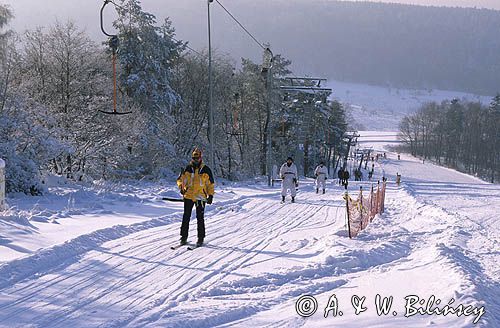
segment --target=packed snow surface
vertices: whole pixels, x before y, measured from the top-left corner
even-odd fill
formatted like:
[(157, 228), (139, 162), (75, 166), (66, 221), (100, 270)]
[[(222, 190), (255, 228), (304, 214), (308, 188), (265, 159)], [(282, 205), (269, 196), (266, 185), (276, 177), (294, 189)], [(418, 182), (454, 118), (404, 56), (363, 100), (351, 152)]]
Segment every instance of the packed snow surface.
[[(388, 156), (375, 163), (375, 180), (385, 175), (389, 178), (385, 214), (376, 217), (356, 239), (347, 238), (344, 191), (330, 179), (326, 194), (315, 194), (312, 179), (301, 179), (296, 203), (281, 204), (278, 188), (269, 188), (259, 183), (218, 183), (214, 204), (206, 209), (206, 246), (191, 251), (184, 247), (170, 250), (178, 242), (183, 203), (165, 203), (161, 196), (176, 196), (173, 180), (162, 184), (134, 183), (115, 185), (76, 186), (53, 182), (48, 195), (41, 197), (15, 196), (7, 199), (9, 207), (0, 220), (0, 327), (330, 327), (334, 326), (353, 327), (500, 327), (500, 300), (499, 237), (500, 187), (401, 153), (401, 160), (386, 146), (395, 142), (396, 132), (362, 132), (361, 147), (370, 146)], [(461, 304), (477, 310), (475, 315), (413, 315), (405, 318), (406, 297), (414, 295), (426, 301), (434, 295), (442, 307), (447, 304), (456, 308)], [(378, 315), (375, 306), (376, 296), (394, 298), (389, 314)], [(315, 296), (318, 306), (317, 311), (308, 318), (297, 315), (296, 305), (303, 315), (315, 307), (302, 303), (305, 295)], [(367, 191), (371, 182), (351, 183), (348, 191), (354, 198), (361, 184)], [(325, 319), (325, 309), (331, 300), (337, 300), (337, 317), (330, 311)], [(196, 242), (196, 221), (193, 217), (190, 229), (189, 243)], [(365, 311), (356, 315), (351, 300), (356, 304), (364, 298)], [(394, 182), (396, 173), (402, 174), (402, 184), (398, 187)]]

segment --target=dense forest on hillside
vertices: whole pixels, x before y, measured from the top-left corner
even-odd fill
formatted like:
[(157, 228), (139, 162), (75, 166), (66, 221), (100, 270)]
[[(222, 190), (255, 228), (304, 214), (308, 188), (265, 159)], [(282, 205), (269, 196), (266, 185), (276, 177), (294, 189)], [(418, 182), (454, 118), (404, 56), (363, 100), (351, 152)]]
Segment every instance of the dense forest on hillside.
[[(498, 36), (500, 29), (500, 11), (480, 9), (432, 7), (364, 2), (287, 0), (250, 2), (236, 0), (229, 5), (252, 30), (266, 40), (274, 40), (273, 44), (297, 65), (297, 71), (311, 72), (339, 80), (397, 87), (441, 89), (472, 92), (485, 95), (494, 95), (500, 89), (500, 40)], [(245, 37), (229, 41), (239, 48), (251, 50), (253, 46)], [(229, 40), (235, 31), (228, 30), (220, 37)]]

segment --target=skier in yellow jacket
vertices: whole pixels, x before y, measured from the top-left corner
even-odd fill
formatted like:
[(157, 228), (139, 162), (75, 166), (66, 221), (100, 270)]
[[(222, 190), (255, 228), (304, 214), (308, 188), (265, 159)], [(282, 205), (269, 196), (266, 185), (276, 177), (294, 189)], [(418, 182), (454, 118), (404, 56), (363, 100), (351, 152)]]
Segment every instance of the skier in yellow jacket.
[(192, 159), (178, 178), (177, 183), (184, 200), (184, 213), (181, 228), (181, 245), (185, 245), (187, 242), (189, 227), (189, 223), (193, 207), (196, 206), (197, 230), (198, 235), (197, 246), (202, 246), (205, 236), (204, 210), (206, 203), (212, 204), (214, 192), (214, 178), (211, 169), (203, 163), (201, 150), (196, 147), (192, 153)]

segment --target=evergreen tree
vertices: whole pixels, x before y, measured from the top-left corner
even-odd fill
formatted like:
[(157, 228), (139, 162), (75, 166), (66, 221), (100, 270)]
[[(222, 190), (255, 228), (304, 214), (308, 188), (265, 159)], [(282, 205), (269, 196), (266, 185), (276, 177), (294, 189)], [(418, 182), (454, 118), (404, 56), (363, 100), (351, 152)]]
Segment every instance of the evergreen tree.
[(156, 16), (143, 11), (138, 0), (124, 0), (117, 9), (119, 16), (114, 25), (119, 36), (118, 61), (120, 67), (119, 76), (121, 90), (132, 103), (142, 114), (144, 118), (138, 149), (140, 153), (138, 157), (144, 174), (154, 174), (177, 162), (177, 155), (173, 143), (175, 139), (174, 120), (171, 113), (175, 105), (181, 101), (178, 93), (172, 89), (171, 85), (173, 68), (185, 46), (183, 42), (174, 40), (175, 31), (170, 22), (167, 18), (161, 26), (156, 26)]
[(122, 88), (141, 110), (156, 118), (168, 114), (172, 108), (180, 99), (178, 94), (171, 88), (172, 70), (173, 65), (179, 58), (180, 54), (184, 49), (184, 42), (174, 40), (175, 30), (167, 17), (161, 26), (156, 26), (156, 20), (155, 16), (142, 10), (139, 0), (124, 0), (122, 7), (117, 7), (119, 18), (113, 24), (117, 28), (120, 41), (118, 52), (119, 63), (121, 68), (120, 77)]

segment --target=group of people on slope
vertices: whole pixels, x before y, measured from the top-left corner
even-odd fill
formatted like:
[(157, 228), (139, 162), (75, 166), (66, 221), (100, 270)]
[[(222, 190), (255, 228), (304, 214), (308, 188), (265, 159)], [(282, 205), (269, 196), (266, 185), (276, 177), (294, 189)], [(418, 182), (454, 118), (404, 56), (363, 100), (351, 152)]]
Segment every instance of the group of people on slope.
[[(215, 183), (213, 174), (211, 170), (202, 160), (202, 153), (200, 149), (195, 148), (192, 153), (191, 161), (181, 173), (177, 179), (177, 185), (183, 197), (184, 209), (183, 217), (181, 227), (181, 233), (180, 244), (183, 245), (187, 244), (189, 229), (189, 224), (193, 208), (196, 208), (197, 228), (197, 246), (203, 245), (205, 236), (205, 226), (204, 213), (206, 204), (212, 204), (214, 195), (214, 187)], [(286, 162), (280, 168), (279, 175), (282, 180), (281, 194), (283, 203), (289, 190), (292, 203), (294, 203), (297, 192), (298, 182), (298, 174), (297, 167), (294, 163), (292, 157), (288, 157)], [(328, 178), (328, 170), (323, 161), (314, 169), (316, 194), (321, 189), (324, 195), (326, 191), (326, 181)], [(346, 183), (349, 178), (349, 171), (339, 170), (339, 180)]]
[[(214, 195), (214, 187), (215, 183), (213, 174), (210, 168), (203, 163), (201, 149), (195, 148), (192, 153), (191, 161), (181, 173), (177, 179), (177, 185), (182, 196), (183, 196), (184, 210), (180, 234), (181, 234), (180, 245), (186, 245), (189, 233), (189, 224), (193, 208), (196, 207), (197, 231), (197, 241), (196, 246), (203, 246), (205, 235), (205, 226), (204, 213), (206, 204), (212, 204)], [(292, 157), (288, 157), (286, 162), (281, 167), (279, 174), (282, 180), (282, 189), (281, 187), (282, 202), (284, 202), (288, 191), (290, 191), (292, 202), (295, 202), (298, 184), (298, 172)], [(318, 193), (321, 187), (324, 195), (326, 186), (326, 181), (328, 178), (328, 170), (322, 161), (316, 168), (314, 172), (316, 177), (316, 193)]]
[[(293, 157), (288, 157), (286, 162), (280, 167), (279, 175), (282, 181), (282, 186), (281, 191), (282, 201), (283, 203), (289, 190), (290, 192), (291, 200), (294, 204), (298, 185), (298, 174), (296, 165), (293, 162)], [(315, 168), (314, 172), (315, 178), (315, 183), (316, 193), (319, 193), (320, 187), (324, 195), (326, 191), (326, 181), (328, 178), (328, 170), (323, 161), (321, 161), (319, 165)]]

